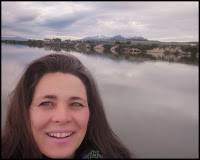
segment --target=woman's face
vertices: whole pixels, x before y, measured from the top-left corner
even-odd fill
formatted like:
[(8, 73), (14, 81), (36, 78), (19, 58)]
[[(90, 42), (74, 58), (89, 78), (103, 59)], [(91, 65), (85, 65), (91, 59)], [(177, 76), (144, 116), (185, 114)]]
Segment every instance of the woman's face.
[(32, 131), (35, 140), (41, 152), (45, 155), (50, 158), (73, 158), (75, 154), (76, 149), (80, 146), (85, 136), (87, 128), (89, 118), (90, 114), (87, 99), (87, 95), (85, 87), (81, 80), (77, 77), (71, 74), (66, 74), (59, 72), (54, 73), (49, 73), (43, 76), (40, 80), (35, 89), (35, 90), (30, 108), (30, 119)]

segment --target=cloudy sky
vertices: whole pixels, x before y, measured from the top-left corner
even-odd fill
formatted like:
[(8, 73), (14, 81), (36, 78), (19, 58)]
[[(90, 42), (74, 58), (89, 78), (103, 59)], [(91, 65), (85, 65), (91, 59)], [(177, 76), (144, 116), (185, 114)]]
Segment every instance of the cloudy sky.
[(199, 37), (199, 27), (198, 22), (199, 14), (198, 1), (188, 1), (176, 2), (170, 1), (159, 2), (151, 1), (153, 2), (144, 1), (140, 2), (122, 1), (111, 2), (102, 1), (98, 2), (84, 1), (85, 2), (77, 1), (56, 1), (40, 1), (42, 2), (34, 1), (15, 1), (9, 2), (3, 1), (1, 9), (2, 17), (2, 37), (13, 37), (18, 36), (26, 38), (35, 39), (54, 38), (58, 37), (63, 40), (68, 39), (74, 40), (84, 38), (84, 37), (101, 35), (110, 36), (121, 35), (126, 37), (131, 36), (141, 36), (150, 40), (157, 40), (165, 42), (168, 41), (198, 41)]

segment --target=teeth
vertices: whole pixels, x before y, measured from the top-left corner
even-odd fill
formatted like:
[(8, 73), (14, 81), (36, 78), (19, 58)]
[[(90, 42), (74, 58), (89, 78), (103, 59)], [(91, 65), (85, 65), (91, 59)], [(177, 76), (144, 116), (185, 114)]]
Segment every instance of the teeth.
[(57, 133), (56, 137), (60, 137), (61, 135), (61, 133)]
[(72, 133), (49, 133), (48, 135), (52, 137), (59, 137), (57, 138), (62, 137), (68, 137), (72, 135)]
[(65, 137), (65, 133), (61, 133), (61, 137)]
[(67, 136), (71, 135), (71, 133), (65, 133), (65, 136)]

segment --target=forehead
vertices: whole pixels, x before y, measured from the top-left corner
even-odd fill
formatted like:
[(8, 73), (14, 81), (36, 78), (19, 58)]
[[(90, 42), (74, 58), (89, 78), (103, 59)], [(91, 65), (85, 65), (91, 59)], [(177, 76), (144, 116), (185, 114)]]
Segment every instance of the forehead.
[(40, 80), (37, 85), (35, 89), (35, 93), (33, 94), (70, 94), (68, 93), (75, 94), (84, 95), (86, 94), (86, 90), (84, 85), (80, 79), (78, 77), (68, 73), (55, 72), (57, 73), (49, 73), (44, 75)]

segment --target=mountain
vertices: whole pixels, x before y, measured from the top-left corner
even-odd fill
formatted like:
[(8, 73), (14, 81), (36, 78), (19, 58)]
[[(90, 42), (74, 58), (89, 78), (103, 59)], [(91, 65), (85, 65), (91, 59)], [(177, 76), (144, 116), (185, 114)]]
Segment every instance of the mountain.
[(120, 35), (117, 35), (112, 37), (111, 36), (110, 40), (122, 40), (126, 39), (126, 38)]
[(118, 35), (111, 37), (106, 36), (102, 35), (98, 35), (100, 36), (86, 37), (85, 38), (78, 40), (81, 41), (88, 41), (88, 40), (92, 41), (90, 40), (95, 41), (102, 41), (117, 40), (139, 40), (146, 41), (148, 40), (142, 37), (135, 37), (137, 36), (131, 37), (124, 37), (120, 35)]
[(27, 38), (19, 37), (1, 37), (1, 40), (10, 40), (23, 41), (28, 41), (28, 39)]
[(81, 41), (86, 41), (90, 40), (97, 41), (104, 41), (109, 40), (110, 37), (102, 35), (98, 35), (98, 36), (89, 37), (85, 37), (85, 38), (78, 40)]

